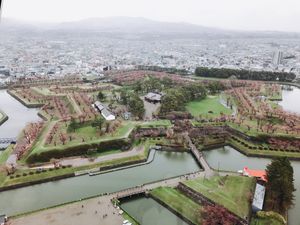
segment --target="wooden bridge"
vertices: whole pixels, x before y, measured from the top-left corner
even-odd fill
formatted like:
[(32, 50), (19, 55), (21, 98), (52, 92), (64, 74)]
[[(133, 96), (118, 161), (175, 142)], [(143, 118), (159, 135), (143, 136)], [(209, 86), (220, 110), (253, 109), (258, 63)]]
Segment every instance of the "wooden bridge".
[(205, 173), (206, 178), (207, 177), (210, 177), (214, 175), (215, 175), (215, 173), (211, 168), (204, 157), (202, 152), (199, 151), (192, 141), (188, 134), (184, 134), (184, 136), (189, 146), (192, 153), (196, 159), (197, 161), (201, 166)]
[(195, 179), (205, 177), (205, 171), (200, 171), (183, 175), (165, 179), (158, 181), (148, 183), (134, 187), (119, 191), (112, 193), (109, 194), (110, 198), (115, 198), (120, 200), (126, 198), (134, 197), (134, 196), (149, 192), (150, 191), (156, 188), (161, 187), (174, 187), (178, 186), (179, 183), (188, 180)]

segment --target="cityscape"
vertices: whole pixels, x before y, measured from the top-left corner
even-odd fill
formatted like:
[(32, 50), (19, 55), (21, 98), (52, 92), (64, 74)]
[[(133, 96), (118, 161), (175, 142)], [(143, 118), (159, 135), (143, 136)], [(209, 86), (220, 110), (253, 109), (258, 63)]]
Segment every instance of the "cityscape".
[(9, 0), (1, 4), (0, 39), (0, 225), (257, 225), (300, 225), (300, 103), (300, 31), (296, 24), (300, 7), (296, 0), (289, 0), (284, 4), (272, 0), (247, 2), (232, 0), (224, 2), (193, 0), (188, 3), (152, 0), (131, 0), (125, 3), (119, 0), (103, 1), (89, 0), (85, 3), (74, 0), (72, 7), (68, 1)]

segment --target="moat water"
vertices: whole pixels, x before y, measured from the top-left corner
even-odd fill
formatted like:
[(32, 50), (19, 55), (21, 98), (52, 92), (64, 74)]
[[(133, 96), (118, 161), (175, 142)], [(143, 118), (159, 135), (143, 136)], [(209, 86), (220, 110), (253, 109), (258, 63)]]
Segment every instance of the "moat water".
[[(238, 172), (236, 171), (241, 170), (246, 166), (252, 169), (261, 169), (261, 170), (265, 169), (267, 165), (271, 162), (271, 159), (263, 158), (252, 157), (248, 157), (244, 155), (232, 148), (226, 146), (226, 147), (204, 152), (205, 157), (212, 168), (229, 171)], [(291, 161), (294, 171), (295, 186), (297, 190), (296, 189), (295, 196), (295, 206), (289, 210), (289, 225), (300, 225), (300, 213), (299, 215), (300, 209), (300, 161)]]
[(296, 87), (291, 87), (291, 90), (282, 90), (282, 101), (279, 102), (279, 105), (281, 105), (283, 109), (287, 111), (296, 113), (300, 114), (300, 89)]
[(140, 224), (145, 225), (187, 225), (187, 223), (167, 209), (163, 206), (158, 203), (154, 200), (150, 198), (138, 198), (121, 204), (122, 208), (129, 214), (135, 218)]
[(4, 112), (9, 118), (5, 123), (0, 126), (0, 138), (12, 138), (17, 137), (24, 128), (28, 123), (38, 121), (42, 119), (37, 115), (38, 111), (38, 109), (30, 109), (26, 107), (14, 98), (9, 95), (6, 91), (7, 90), (0, 90), (0, 110)]
[(199, 171), (199, 166), (190, 153), (160, 152), (156, 152), (154, 160), (149, 164), (99, 175), (95, 176), (91, 176), (87, 175), (51, 182), (41, 184), (3, 192), (0, 193), (0, 214), (4, 213), (8, 215), (14, 215), (60, 204), (80, 199), (105, 193), (113, 192), (159, 180), (194, 172)]

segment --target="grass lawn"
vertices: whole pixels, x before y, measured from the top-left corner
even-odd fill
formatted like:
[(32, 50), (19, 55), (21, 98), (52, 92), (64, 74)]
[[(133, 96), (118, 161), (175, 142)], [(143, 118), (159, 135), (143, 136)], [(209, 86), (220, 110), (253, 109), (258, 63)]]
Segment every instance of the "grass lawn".
[[(81, 135), (85, 138), (86, 142), (83, 143), (81, 138), (75, 139), (71, 141), (68, 141), (67, 144), (54, 146), (52, 145), (44, 146), (43, 141), (46, 137), (46, 133), (48, 132), (48, 129), (45, 129), (45, 130), (37, 142), (30, 154), (38, 154), (39, 152), (51, 150), (54, 148), (57, 149), (64, 151), (63, 150), (69, 147), (85, 144), (94, 143), (99, 143), (103, 141), (107, 141), (119, 139), (127, 138), (130, 133), (134, 128), (135, 127), (135, 123), (131, 122), (123, 122), (122, 124), (114, 133), (101, 136), (102, 137), (97, 137), (97, 129), (94, 128), (90, 126), (83, 127), (76, 130), (75, 134), (79, 136)], [(67, 129), (64, 125), (63, 129)]]
[[(219, 98), (218, 96), (209, 96), (203, 100), (197, 101), (193, 101), (187, 104), (186, 107), (186, 108), (194, 117), (198, 117), (199, 115), (203, 117), (210, 117), (208, 118), (216, 117), (220, 116), (221, 113), (227, 114), (231, 114), (232, 112), (233, 111), (229, 109), (224, 106), (220, 103)], [(211, 111), (213, 113), (208, 113)]]
[(171, 208), (188, 219), (195, 224), (200, 224), (201, 218), (200, 219), (201, 211), (201, 206), (186, 196), (175, 189), (167, 187), (160, 187), (162, 188), (158, 188), (151, 191), (151, 195), (159, 199), (166, 204)]
[(53, 95), (55, 94), (51, 92), (48, 88), (42, 87), (32, 87), (32, 90), (39, 94), (45, 95), (45, 96), (49, 95)]
[(139, 126), (142, 128), (160, 127), (171, 127), (172, 125), (170, 121), (171, 120), (156, 120), (154, 121), (144, 122)]
[(205, 196), (228, 209), (243, 218), (247, 217), (251, 206), (249, 199), (253, 192), (255, 185), (254, 179), (246, 177), (238, 176), (232, 176), (222, 177), (216, 176), (209, 179), (202, 179), (204, 178), (184, 182), (186, 185)]
[(5, 163), (12, 152), (13, 151), (13, 147), (11, 144), (7, 149), (0, 154), (0, 165)]

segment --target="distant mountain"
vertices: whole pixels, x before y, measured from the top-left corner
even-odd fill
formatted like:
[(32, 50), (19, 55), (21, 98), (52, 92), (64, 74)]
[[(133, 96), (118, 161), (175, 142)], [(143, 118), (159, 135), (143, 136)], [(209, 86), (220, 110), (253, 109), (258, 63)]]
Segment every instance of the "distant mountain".
[(132, 33), (203, 33), (220, 32), (224, 32), (223, 30), (217, 29), (186, 23), (179, 23), (163, 22), (151, 20), (139, 17), (109, 17), (105, 18), (94, 18), (73, 22), (62, 23), (54, 27), (57, 29), (72, 30), (85, 30), (96, 31), (109, 32)]
[(269, 31), (264, 32), (246, 31), (225, 30), (223, 29), (207, 27), (188, 23), (161, 22), (139, 17), (107, 17), (103, 18), (92, 18), (73, 22), (55, 23), (47, 23), (32, 24), (4, 18), (1, 22), (0, 27), (0, 32), (4, 30), (7, 31), (29, 31), (42, 32), (47, 31), (65, 33), (90, 33), (88, 32), (119, 34), (119, 33), (128, 34), (136, 34), (145, 36), (149, 36), (159, 34), (172, 37), (207, 37), (212, 38), (225, 37), (230, 38), (234, 37), (253, 38), (262, 38), (266, 37), (283, 38), (300, 38), (300, 34), (298, 33), (275, 32)]

